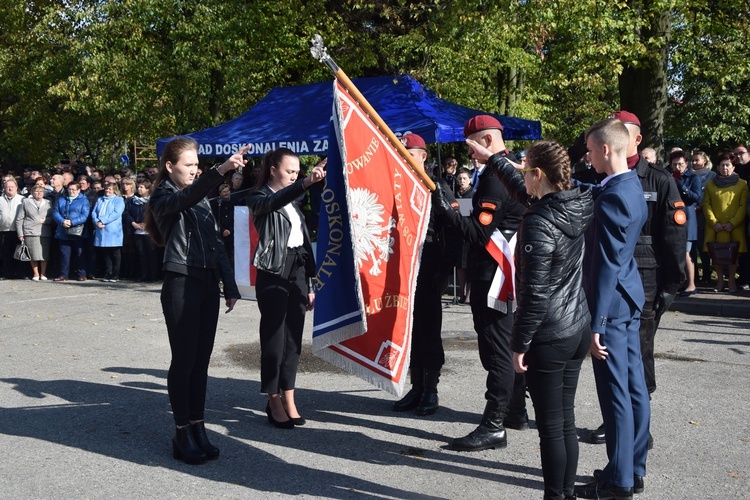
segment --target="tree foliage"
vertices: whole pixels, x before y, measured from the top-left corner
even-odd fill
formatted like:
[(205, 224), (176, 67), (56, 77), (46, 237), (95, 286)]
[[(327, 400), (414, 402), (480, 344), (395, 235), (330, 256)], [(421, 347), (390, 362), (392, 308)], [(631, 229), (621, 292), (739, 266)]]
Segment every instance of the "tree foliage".
[(336, 61), (351, 77), (409, 73), (443, 97), (470, 107), (543, 121), (544, 135), (569, 144), (585, 127), (623, 106), (641, 116), (646, 143), (659, 147), (664, 140), (684, 146), (724, 147), (746, 139), (750, 122), (748, 48), (750, 8), (745, 0), (616, 0), (608, 3), (597, 0), (431, 0), (416, 2), (404, 0), (261, 0), (250, 2), (235, 0), (37, 0), (29, 2), (0, 1), (0, 160), (4, 166), (47, 165), (83, 153), (96, 163), (113, 166), (130, 141), (152, 144), (156, 138), (216, 125), (245, 111), (275, 86), (303, 84), (330, 78), (325, 68), (309, 56), (308, 41), (314, 33), (321, 33)]

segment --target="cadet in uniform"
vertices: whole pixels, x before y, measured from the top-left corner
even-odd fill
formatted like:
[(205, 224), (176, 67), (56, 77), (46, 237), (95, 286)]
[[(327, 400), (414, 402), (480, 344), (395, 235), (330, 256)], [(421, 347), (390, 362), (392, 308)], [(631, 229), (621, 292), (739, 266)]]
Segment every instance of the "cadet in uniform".
[[(416, 415), (423, 416), (435, 413), (439, 406), (437, 386), (445, 358), (441, 335), (442, 325), (442, 306), (441, 297), (452, 276), (452, 271), (460, 241), (458, 237), (447, 237), (443, 222), (437, 220), (433, 206), (421, 255), (420, 266), (414, 300), (412, 342), (410, 364), (412, 387), (404, 397), (393, 404), (393, 411), (407, 411), (416, 409)], [(410, 133), (403, 136), (401, 141), (423, 170), (427, 158), (426, 143), (420, 135)], [(458, 215), (458, 204), (445, 180), (432, 179), (442, 186), (447, 201)]]
[[(512, 323), (512, 306), (508, 303), (505, 311), (499, 311), (487, 306), (487, 297), (493, 277), (498, 265), (485, 247), (495, 229), (499, 229), (509, 241), (517, 230), (524, 209), (512, 198), (491, 169), (480, 163), (475, 194), (472, 198), (472, 215), (463, 217), (455, 213), (438, 188), (434, 194), (436, 209), (440, 215), (459, 231), (463, 238), (470, 246), (468, 274), (471, 285), (471, 307), (475, 331), (478, 335), (479, 354), (483, 367), (488, 373), (486, 381), (486, 406), (479, 426), (467, 436), (452, 440), (451, 448), (460, 451), (476, 451), (507, 446), (507, 437), (503, 422), (514, 384), (514, 373), (510, 343)], [(506, 149), (502, 135), (503, 126), (497, 119), (489, 115), (478, 115), (469, 120), (464, 129), (464, 136), (477, 142), (494, 154), (498, 153), (514, 161), (515, 157)]]

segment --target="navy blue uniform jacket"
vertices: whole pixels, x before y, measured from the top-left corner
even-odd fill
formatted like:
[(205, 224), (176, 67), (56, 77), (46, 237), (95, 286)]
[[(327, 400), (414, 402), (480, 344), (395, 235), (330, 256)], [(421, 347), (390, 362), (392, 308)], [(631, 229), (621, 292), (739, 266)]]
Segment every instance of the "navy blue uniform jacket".
[(627, 319), (620, 316), (631, 308), (624, 307), (623, 300), (642, 311), (645, 300), (644, 291), (634, 256), (634, 251), (642, 228), (647, 218), (648, 212), (641, 185), (636, 172), (632, 170), (609, 179), (608, 184), (594, 189), (594, 222), (586, 233), (586, 251), (584, 267), (584, 285), (592, 319), (591, 333), (604, 334), (608, 321)]

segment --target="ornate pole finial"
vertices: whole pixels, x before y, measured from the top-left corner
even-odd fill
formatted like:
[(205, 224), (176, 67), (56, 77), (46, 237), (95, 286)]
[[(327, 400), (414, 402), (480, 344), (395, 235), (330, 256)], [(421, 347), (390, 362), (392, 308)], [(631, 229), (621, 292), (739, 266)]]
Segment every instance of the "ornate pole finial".
[(310, 42), (310, 51), (313, 58), (322, 63), (326, 64), (330, 71), (335, 74), (340, 69), (333, 59), (328, 54), (321, 35), (315, 34)]

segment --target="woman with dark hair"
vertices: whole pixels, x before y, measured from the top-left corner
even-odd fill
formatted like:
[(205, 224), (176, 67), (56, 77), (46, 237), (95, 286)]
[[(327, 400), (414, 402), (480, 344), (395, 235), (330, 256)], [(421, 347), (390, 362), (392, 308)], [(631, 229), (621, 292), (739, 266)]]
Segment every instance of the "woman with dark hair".
[(699, 179), (688, 167), (688, 159), (684, 150), (673, 151), (669, 156), (669, 162), (668, 169), (674, 177), (682, 199), (685, 205), (685, 211), (687, 218), (687, 232), (686, 265), (685, 269), (687, 281), (684, 289), (677, 294), (681, 296), (687, 297), (698, 293), (695, 282), (695, 264), (691, 256), (692, 245), (697, 239), (697, 225), (695, 205), (702, 202), (703, 195)]
[(528, 208), (519, 227), (515, 255), (517, 308), (515, 312), (512, 333), (513, 362), (516, 373), (525, 373), (528, 387), (534, 406), (539, 435), (545, 499), (560, 499), (575, 498), (574, 489), (578, 458), (578, 441), (575, 422), (574, 401), (581, 365), (589, 349), (590, 337), (590, 315), (582, 284), (583, 274), (584, 232), (593, 220), (593, 199), (588, 187), (571, 187), (571, 166), (567, 152), (559, 143), (539, 140), (526, 150), (526, 168), (518, 170), (500, 154), (493, 155), (477, 142), (466, 140), (476, 159), (488, 161), (512, 196)]
[[(738, 177), (733, 163), (735, 156), (731, 153), (725, 153), (719, 157), (718, 174), (715, 178), (707, 183), (702, 206), (706, 221), (704, 250), (708, 251), (709, 243), (734, 241), (739, 242), (739, 253), (747, 251), (745, 230), (748, 190), (748, 185), (746, 181)], [(730, 293), (734, 293), (738, 290), (735, 278), (735, 274), (737, 270), (737, 260), (728, 266), (728, 288)], [(717, 280), (714, 291), (719, 292), (723, 291), (724, 285), (724, 279), (723, 266), (714, 264), (717, 275)]]
[(711, 267), (709, 254), (703, 250), (703, 243), (705, 236), (705, 216), (702, 209), (702, 204), (707, 183), (716, 176), (710, 159), (706, 153), (701, 151), (693, 151), (691, 170), (700, 183), (700, 198), (698, 202), (695, 206), (697, 231), (696, 240), (696, 244), (692, 246), (691, 255), (695, 263), (699, 254), (700, 258), (700, 268), (696, 270), (696, 280), (705, 284), (710, 283)]
[(160, 168), (147, 208), (145, 227), (156, 243), (164, 246), (163, 269), (165, 273), (161, 294), (162, 307), (167, 327), (172, 358), (168, 374), (168, 391), (176, 428), (173, 444), (173, 457), (195, 465), (219, 456), (219, 450), (209, 442), (205, 429), (204, 418), (208, 369), (216, 332), (220, 303), (219, 281), (223, 282), (223, 291), (228, 314), (240, 297), (229, 262), (218, 234), (218, 228), (206, 196), (211, 190), (223, 182), (224, 174), (245, 164), (243, 156), (249, 147), (243, 148), (222, 164), (215, 166), (196, 179), (198, 164), (198, 143), (190, 137), (177, 137), (167, 144), (160, 159)]
[[(67, 281), (71, 262), (71, 255), (73, 255), (77, 267), (78, 281), (87, 281), (84, 255), (84, 247), (86, 238), (88, 234), (87, 222), (90, 212), (90, 204), (85, 195), (81, 192), (80, 185), (76, 182), (70, 182), (67, 187), (68, 196), (62, 196), (58, 199), (56, 208), (53, 213), (57, 226), (55, 237), (59, 241), (60, 255), (60, 275), (53, 281)], [(81, 226), (81, 232), (76, 235), (70, 235), (70, 228)]]
[(301, 349), (305, 312), (313, 308), (315, 298), (312, 279), (315, 275), (314, 257), (303, 215), (295, 202), (311, 185), (325, 179), (324, 160), (312, 169), (309, 176), (303, 179), (297, 179), (300, 169), (299, 158), (288, 148), (280, 148), (264, 156), (262, 170), (256, 181), (256, 189), (249, 193), (247, 200), (259, 238), (253, 261), (257, 269), (256, 294), (261, 317), (260, 326), (261, 358), (261, 392), (269, 395), (266, 410), (269, 422), (279, 428), (290, 428), (306, 423), (295, 406), (294, 395), (296, 375)]

